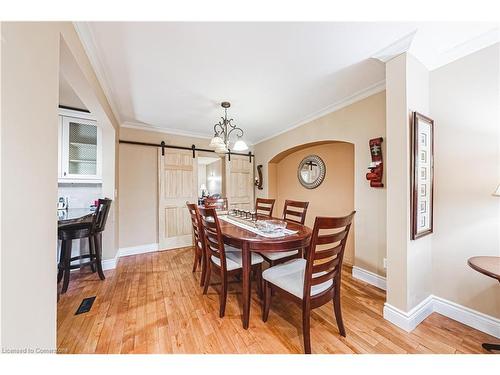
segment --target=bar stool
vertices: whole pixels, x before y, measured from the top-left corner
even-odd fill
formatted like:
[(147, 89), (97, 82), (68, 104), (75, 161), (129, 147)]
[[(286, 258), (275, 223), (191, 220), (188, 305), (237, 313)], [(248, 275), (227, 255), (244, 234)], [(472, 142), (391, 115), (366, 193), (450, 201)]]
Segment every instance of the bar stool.
[[(58, 237), (62, 242), (58, 270), (57, 282), (63, 281), (61, 293), (65, 293), (69, 285), (70, 270), (90, 265), (92, 272), (97, 272), (101, 280), (105, 279), (102, 267), (101, 259), (102, 249), (102, 233), (104, 230), (112, 200), (107, 199), (100, 199), (95, 212), (90, 219), (61, 225), (58, 229)], [(89, 254), (81, 254), (71, 258), (72, 241), (76, 239), (82, 239), (89, 238)], [(71, 265), (71, 262), (83, 259), (89, 259), (89, 261), (83, 264)]]

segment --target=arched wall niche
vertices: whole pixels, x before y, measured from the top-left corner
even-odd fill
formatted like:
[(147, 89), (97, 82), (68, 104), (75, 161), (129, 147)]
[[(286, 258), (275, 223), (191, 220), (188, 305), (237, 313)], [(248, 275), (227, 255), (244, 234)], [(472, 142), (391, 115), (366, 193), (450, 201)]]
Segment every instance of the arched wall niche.
[[(312, 228), (317, 216), (345, 216), (354, 210), (354, 147), (353, 143), (334, 141), (321, 141), (304, 144), (284, 151), (273, 157), (268, 166), (268, 172), (269, 186), (273, 187), (274, 191), (268, 194), (276, 200), (274, 216), (280, 216), (286, 199), (310, 202), (306, 219), (306, 225)], [(297, 169), (301, 161), (309, 155), (317, 155), (325, 162), (326, 172), (323, 182), (314, 189), (306, 189), (299, 181), (297, 175)], [(353, 265), (355, 248), (355, 223), (349, 235), (344, 256), (344, 264)], [(270, 169), (269, 165), (274, 165)]]
[[(355, 253), (354, 266), (385, 277), (384, 259), (386, 255), (386, 188), (371, 188), (365, 178), (367, 167), (371, 160), (368, 143), (371, 138), (385, 137), (386, 113), (385, 90), (351, 104), (269, 139), (263, 141), (254, 145), (255, 159), (255, 165), (261, 164), (264, 178), (262, 190), (256, 190), (256, 195), (260, 197), (271, 197), (276, 195), (275, 177), (277, 162), (294, 152), (308, 147), (335, 142), (351, 143), (354, 147), (354, 207), (357, 213), (354, 222), (356, 229), (354, 235)], [(383, 143), (383, 153), (386, 158), (385, 147)]]

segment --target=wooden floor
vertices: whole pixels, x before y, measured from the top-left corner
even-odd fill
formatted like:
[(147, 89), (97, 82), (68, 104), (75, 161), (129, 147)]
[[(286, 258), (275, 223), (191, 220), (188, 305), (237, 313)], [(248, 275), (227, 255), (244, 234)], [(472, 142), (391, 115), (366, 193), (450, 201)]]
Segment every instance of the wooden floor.
[[(218, 316), (218, 294), (212, 287), (205, 296), (199, 286), (199, 272), (192, 273), (192, 249), (186, 248), (120, 258), (116, 270), (106, 271), (106, 280), (102, 281), (88, 269), (72, 272), (69, 291), (60, 298), (58, 305), (57, 340), (59, 353), (302, 353), (301, 316), (300, 308), (292, 302), (286, 301), (277, 295), (273, 298), (268, 323), (262, 323), (260, 303), (254, 289), (252, 296), (250, 327), (244, 331), (241, 322), (241, 289), (238, 281), (230, 283), (226, 315), (222, 320)], [(385, 292), (352, 278), (348, 267), (344, 267), (342, 291), (343, 314), (347, 337), (340, 337), (333, 315), (332, 305), (328, 304), (314, 311), (311, 320), (312, 353), (484, 353), (480, 343), (499, 341), (490, 336), (435, 313), (430, 316), (411, 333), (407, 333), (383, 319), (382, 314)], [(98, 296), (90, 312), (78, 315), (74, 315), (82, 299), (90, 296)]]

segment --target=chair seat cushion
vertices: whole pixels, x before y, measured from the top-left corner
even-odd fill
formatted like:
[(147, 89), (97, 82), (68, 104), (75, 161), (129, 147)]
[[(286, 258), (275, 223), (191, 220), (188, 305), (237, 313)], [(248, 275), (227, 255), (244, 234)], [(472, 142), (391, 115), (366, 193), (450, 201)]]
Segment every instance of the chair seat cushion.
[(271, 260), (277, 260), (298, 254), (298, 250), (291, 250), (293, 251), (281, 252), (263, 252), (262, 255)]
[[(230, 246), (226, 246), (226, 267), (227, 271), (229, 271), (237, 269), (242, 268), (242, 254), (239, 249), (231, 248), (233, 251), (229, 251)], [(251, 255), (251, 265), (262, 263), (263, 259), (259, 254), (252, 252)], [(212, 255), (211, 260), (220, 267), (220, 259)]]
[[(303, 297), (304, 279), (305, 277), (306, 259), (294, 259), (284, 263), (269, 268), (262, 272), (263, 279), (292, 294), (302, 299)], [(333, 285), (333, 279), (311, 287), (311, 297), (324, 291)], [(325, 272), (321, 272), (313, 275), (317, 277), (325, 274)]]

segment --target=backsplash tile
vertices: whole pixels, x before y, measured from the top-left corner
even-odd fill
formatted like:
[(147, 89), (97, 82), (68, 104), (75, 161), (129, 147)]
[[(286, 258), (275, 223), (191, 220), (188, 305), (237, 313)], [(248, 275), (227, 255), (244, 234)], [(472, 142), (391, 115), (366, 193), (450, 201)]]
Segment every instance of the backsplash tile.
[(69, 202), (69, 208), (87, 208), (96, 200), (102, 197), (102, 184), (80, 184), (62, 183), (58, 183), (58, 197), (64, 196), (68, 196)]

